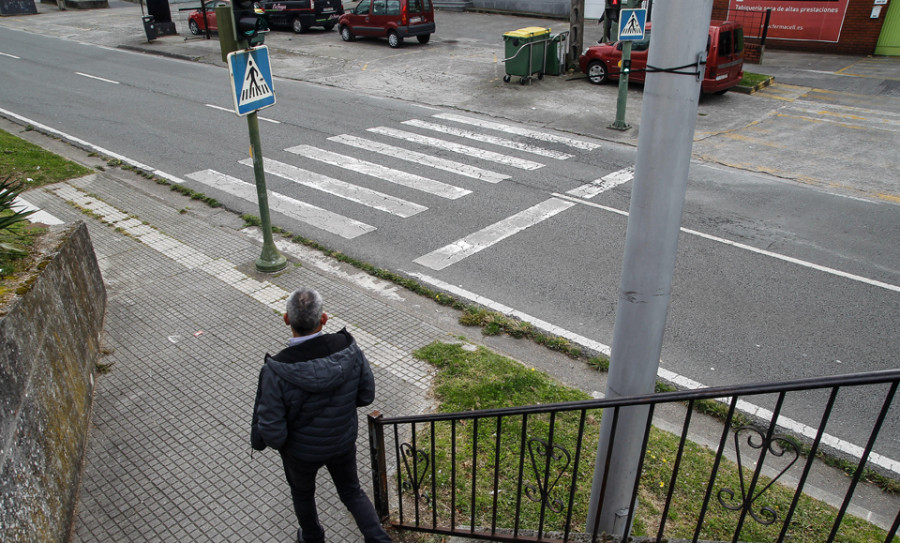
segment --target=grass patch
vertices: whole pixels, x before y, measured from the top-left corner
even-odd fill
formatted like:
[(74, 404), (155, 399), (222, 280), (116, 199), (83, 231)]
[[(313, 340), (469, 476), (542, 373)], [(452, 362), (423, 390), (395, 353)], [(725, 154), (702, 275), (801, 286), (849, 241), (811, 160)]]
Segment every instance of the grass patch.
[[(576, 454), (580, 454), (572, 511), (572, 527), (581, 532), (586, 521), (593, 466), (602, 412), (586, 411), (581, 452), (577, 451), (581, 412), (559, 413), (551, 425), (550, 414), (531, 414), (524, 422), (522, 416), (435, 423), (433, 487), (430, 470), (423, 481), (429, 496), (426, 519), (436, 510), (441, 525), (452, 521), (466, 526), (473, 518), (475, 526), (512, 528), (518, 509), (521, 529), (535, 529), (543, 517), (545, 530), (564, 530)], [(469, 350), (462, 345), (434, 342), (414, 354), (438, 368), (434, 392), (442, 413), (550, 403), (588, 399), (583, 392), (563, 386), (547, 375), (483, 348)], [(677, 480), (672, 484), (672, 474), (680, 437), (653, 428), (651, 432), (640, 485), (638, 513), (633, 536), (655, 536), (669, 491), (673, 492), (666, 523), (667, 538), (692, 538), (716, 457), (710, 449), (687, 442)], [(740, 502), (741, 482), (738, 465), (723, 459), (713, 486), (713, 494), (699, 538), (707, 540), (731, 540), (741, 514), (721, 505), (716, 497), (721, 495), (725, 503), (734, 507)], [(790, 542), (813, 543), (827, 540), (838, 511), (823, 503), (802, 495), (788, 529)], [(779, 519), (768, 527), (747, 517), (740, 535), (740, 541), (765, 542), (776, 540), (795, 492), (776, 483), (754, 502), (754, 513), (765, 516), (762, 506), (770, 508)], [(836, 540), (857, 543), (885, 540), (885, 531), (854, 517), (845, 516)], [(544, 443), (543, 453), (552, 441), (551, 483), (559, 472), (557, 484), (551, 485), (546, 509), (532, 499), (539, 486), (531, 468), (532, 456), (543, 471), (547, 456), (541, 453), (540, 440)], [(421, 431), (416, 447), (424, 452), (432, 450), (427, 432)], [(790, 471), (797, 476), (805, 460), (802, 456)], [(753, 473), (746, 466), (742, 475), (747, 482)], [(524, 474), (520, 488), (518, 472), (524, 464)], [(762, 477), (757, 492), (770, 482)], [(733, 489), (737, 497), (731, 497), (723, 489)], [(565, 463), (567, 453), (573, 462)], [(455, 432), (455, 451), (452, 436)]]
[(3, 130), (0, 130), (0, 170), (6, 175), (11, 175), (12, 180), (22, 183), (27, 189), (58, 182), (90, 174), (92, 170), (63, 158), (59, 156)]

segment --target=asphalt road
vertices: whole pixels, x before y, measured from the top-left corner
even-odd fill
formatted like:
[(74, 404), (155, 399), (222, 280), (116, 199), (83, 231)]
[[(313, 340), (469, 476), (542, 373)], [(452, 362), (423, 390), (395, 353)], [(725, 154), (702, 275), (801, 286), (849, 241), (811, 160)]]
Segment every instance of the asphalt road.
[[(520, 123), (407, 99), (403, 92), (385, 98), (378, 87), (350, 90), (288, 79), (277, 79), (277, 105), (260, 113), (265, 157), (303, 170), (292, 177), (268, 174), (269, 189), (290, 199), (274, 215), (275, 224), (376, 265), (413, 275), (427, 283), (506, 306), (601, 344), (611, 341), (630, 188), (628, 181), (589, 197), (574, 197), (571, 192), (633, 166), (635, 152), (631, 144), (556, 131), (551, 123)], [(900, 341), (895, 331), (900, 299), (900, 224), (897, 205), (866, 190), (863, 198), (699, 160), (692, 167), (661, 367), (707, 385), (744, 383), (895, 367)], [(108, 49), (15, 31), (0, 35), (0, 108), (162, 171), (242, 212), (257, 213), (253, 198), (244, 198), (229, 178), (252, 182), (252, 171), (246, 164), (246, 123), (232, 114), (225, 68)], [(443, 248), (481, 243), (478, 233), (509, 221), (532, 209), (539, 219), (442, 268), (424, 257)], [(834, 432), (859, 444), (877, 398), (842, 398), (848, 416), (836, 423)], [(347, 135), (422, 153), (413, 163), (330, 139)], [(493, 153), (490, 157), (391, 138), (385, 130), (406, 132)], [(455, 161), (504, 178), (493, 182), (433, 166), (432, 158)], [(452, 128), (551, 151), (551, 157), (452, 134)], [(376, 163), (390, 170), (386, 179), (345, 169), (352, 160)], [(422, 177), (469, 193), (453, 198), (422, 190)], [(295, 212), (303, 203), (336, 215), (315, 223)], [(522, 93), (493, 96), (498, 109), (517, 107)], [(879, 450), (897, 450), (899, 431), (889, 431)], [(488, 128), (438, 116), (450, 113), (478, 123), (500, 122), (503, 126)], [(560, 138), (548, 142), (520, 132), (525, 129)], [(790, 415), (803, 421), (805, 405), (789, 405)], [(383, 44), (369, 43), (360, 50), (385, 55)], [(399, 170), (421, 178), (406, 185), (399, 183)], [(848, 142), (823, 140), (822, 151)], [(328, 151), (339, 155), (336, 163), (322, 162)], [(424, 122), (440, 124), (438, 131), (422, 127)], [(353, 79), (365, 83), (364, 72)]]

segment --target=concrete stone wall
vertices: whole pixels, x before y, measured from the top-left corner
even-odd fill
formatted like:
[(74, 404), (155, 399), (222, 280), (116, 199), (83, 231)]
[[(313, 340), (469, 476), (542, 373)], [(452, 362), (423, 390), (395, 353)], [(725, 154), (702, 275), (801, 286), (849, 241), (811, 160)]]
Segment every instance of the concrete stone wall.
[(43, 269), (27, 293), (20, 297), (0, 321), (0, 542), (61, 542), (66, 540), (74, 509), (79, 472), (88, 434), (95, 368), (100, 352), (100, 340), (106, 305), (106, 292), (85, 223), (76, 223), (58, 233), (58, 244), (42, 263)]

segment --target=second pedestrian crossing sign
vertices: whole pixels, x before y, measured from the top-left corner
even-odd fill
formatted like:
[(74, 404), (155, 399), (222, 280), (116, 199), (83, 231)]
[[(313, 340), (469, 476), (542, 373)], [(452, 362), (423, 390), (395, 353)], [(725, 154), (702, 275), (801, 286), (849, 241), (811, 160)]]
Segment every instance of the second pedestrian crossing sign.
[(646, 22), (646, 9), (621, 9), (619, 19), (619, 40), (640, 40), (644, 38)]
[(264, 45), (246, 50), (231, 52), (227, 57), (231, 79), (232, 94), (234, 102), (235, 112), (238, 116), (243, 116), (255, 111), (275, 104), (274, 90), (268, 52), (268, 48)]

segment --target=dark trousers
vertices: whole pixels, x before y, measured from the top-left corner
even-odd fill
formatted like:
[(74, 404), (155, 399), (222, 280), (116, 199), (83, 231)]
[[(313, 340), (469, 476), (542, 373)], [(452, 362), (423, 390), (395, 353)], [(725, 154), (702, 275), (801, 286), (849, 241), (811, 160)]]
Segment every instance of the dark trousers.
[(355, 448), (347, 453), (341, 454), (326, 461), (314, 462), (304, 462), (291, 457), (289, 452), (281, 453), (287, 481), (290, 487), (294, 509), (300, 525), (301, 543), (325, 543), (324, 531), (319, 522), (315, 498), (316, 476), (322, 466), (327, 467), (342, 502), (354, 518), (359, 529), (363, 535), (365, 543), (390, 543), (391, 540), (381, 525), (373, 505), (360, 486), (357, 472), (356, 453)]

